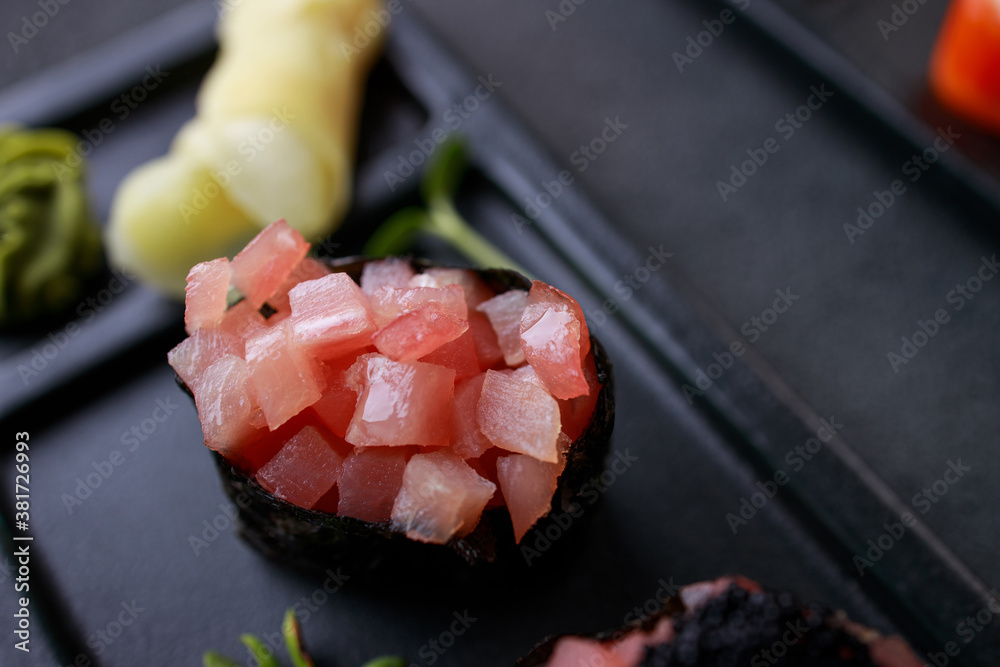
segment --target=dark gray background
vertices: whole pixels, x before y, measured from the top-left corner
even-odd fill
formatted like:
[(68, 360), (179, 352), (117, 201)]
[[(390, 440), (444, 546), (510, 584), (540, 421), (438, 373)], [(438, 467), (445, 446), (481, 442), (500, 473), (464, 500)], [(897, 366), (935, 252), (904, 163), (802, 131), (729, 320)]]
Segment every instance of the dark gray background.
[[(812, 84), (793, 63), (763, 48), (759, 36), (739, 19), (681, 73), (671, 57), (724, 8), (716, 3), (644, 1), (625, 4), (587, 0), (553, 30), (544, 11), (558, 11), (559, 2), (525, 3), (440, 1), (403, 4), (425, 17), (473, 70), (501, 81), (498, 93), (638, 248), (662, 245), (673, 254), (671, 268), (686, 276), (732, 329), (727, 340), (742, 340), (740, 326), (772, 304), (775, 290), (789, 288), (801, 299), (753, 346), (791, 388), (820, 413), (845, 423), (844, 437), (905, 501), (941, 476), (949, 460), (961, 459), (974, 470), (923, 518), (991, 587), (999, 584), (995, 522), (1000, 464), (992, 453), (998, 431), (996, 327), (1000, 314), (1000, 281), (990, 282), (967, 308), (954, 313), (944, 299), (952, 286), (974, 275), (980, 257), (1000, 250), (994, 233), (980, 230), (978, 218), (930, 173), (914, 184), (869, 231), (849, 244), (842, 227), (896, 178), (912, 151), (876, 132), (855, 128), (855, 107), (836, 95), (726, 202), (720, 200), (715, 181), (728, 177), (730, 166), (776, 133), (775, 122), (804, 102)], [(820, 2), (806, 20), (819, 31), (838, 20), (856, 25), (855, 31), (834, 33), (830, 40), (897, 97), (918, 104), (927, 97), (921, 72), (945, 3), (931, 0), (887, 43), (874, 25), (892, 3)], [(15, 55), (6, 40), (0, 47), (2, 84), (9, 85), (115, 37), (128, 27), (168, 10), (172, 4), (70, 1)], [(890, 370), (885, 353), (899, 350), (900, 340), (941, 306), (950, 310), (953, 319), (899, 374)], [(570, 162), (573, 152), (599, 135), (606, 118), (618, 118), (629, 127), (583, 174)], [(18, 31), (22, 16), (39, 11), (37, 2), (10, 2), (0, 7), (0, 29)], [(155, 153), (163, 138), (143, 138), (142, 149)], [(975, 153), (979, 137), (965, 134), (962, 141)], [(95, 181), (113, 180), (96, 166)], [(743, 491), (732, 491), (734, 505)]]

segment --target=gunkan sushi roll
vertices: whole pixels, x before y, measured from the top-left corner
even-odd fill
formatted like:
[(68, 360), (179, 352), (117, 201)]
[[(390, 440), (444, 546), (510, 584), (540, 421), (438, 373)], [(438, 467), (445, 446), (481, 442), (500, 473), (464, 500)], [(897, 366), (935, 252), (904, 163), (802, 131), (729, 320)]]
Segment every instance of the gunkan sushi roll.
[(770, 592), (746, 577), (732, 576), (686, 586), (666, 602), (660, 611), (638, 622), (614, 631), (588, 636), (566, 635), (547, 639), (517, 663), (517, 667), (577, 667), (595, 665), (603, 667), (719, 667), (737, 665), (788, 667), (831, 667), (841, 665), (863, 667), (919, 667), (923, 664), (904, 640), (897, 636), (885, 636), (850, 620), (843, 614), (817, 604), (801, 605), (789, 594)]
[(511, 271), (448, 268), (401, 258), (322, 261), (308, 256), (309, 244), (282, 220), (261, 231), (232, 261), (222, 258), (196, 265), (187, 278), (185, 319), (188, 337), (168, 354), (179, 381), (196, 403), (206, 446), (213, 451), (227, 491), (239, 508), (243, 536), (265, 553), (294, 568), (320, 571), (343, 565), (355, 574), (391, 562), (408, 570), (440, 566), (525, 561), (517, 547), (575, 500), (588, 480), (602, 472), (614, 419), (611, 367), (599, 342), (590, 335), (581, 307), (561, 290)]

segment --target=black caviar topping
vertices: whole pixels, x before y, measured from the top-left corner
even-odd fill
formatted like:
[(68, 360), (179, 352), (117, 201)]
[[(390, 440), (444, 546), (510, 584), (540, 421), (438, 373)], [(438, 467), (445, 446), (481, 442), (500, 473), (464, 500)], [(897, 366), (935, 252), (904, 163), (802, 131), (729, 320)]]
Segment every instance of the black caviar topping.
[(830, 610), (819, 605), (799, 606), (789, 594), (766, 592), (751, 593), (733, 583), (726, 590), (695, 611), (674, 617), (675, 637), (671, 642), (648, 649), (639, 667), (822, 667), (838, 665), (874, 666), (866, 646), (834, 623)]

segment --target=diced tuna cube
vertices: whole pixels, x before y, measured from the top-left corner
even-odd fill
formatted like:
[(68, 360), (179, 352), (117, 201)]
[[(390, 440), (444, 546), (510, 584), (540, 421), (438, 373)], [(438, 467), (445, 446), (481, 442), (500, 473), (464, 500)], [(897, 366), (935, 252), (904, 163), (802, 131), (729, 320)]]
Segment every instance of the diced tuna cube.
[(241, 356), (245, 347), (245, 342), (254, 334), (266, 328), (269, 323), (258, 310), (253, 307), (248, 300), (242, 299), (227, 310), (217, 328), (236, 337), (240, 340)]
[(505, 362), (503, 351), (500, 347), (496, 333), (487, 316), (483, 313), (473, 309), (469, 314), (470, 331), (472, 335), (480, 370), (484, 371), (497, 366)]
[(298, 345), (293, 342), (291, 327), (287, 320), (258, 332), (246, 342), (246, 360), (251, 382), (269, 428), (273, 430), (321, 398), (324, 383), (321, 370), (313, 359)]
[(490, 441), (480, 430), (477, 419), (477, 412), (484, 382), (486, 378), (486, 372), (458, 383), (455, 389), (451, 415), (452, 448), (455, 453), (464, 458), (477, 458), (494, 445)]
[(409, 280), (409, 287), (429, 287), (442, 288), (451, 285), (457, 285), (462, 286), (468, 308), (472, 310), (481, 303), (493, 297), (494, 293), (474, 272), (465, 269), (443, 268), (429, 268)]
[(573, 442), (580, 437), (589, 425), (592, 419), (601, 388), (600, 382), (597, 376), (597, 372), (593, 354), (589, 354), (583, 363), (583, 372), (589, 387), (588, 393), (577, 397), (565, 400), (559, 400), (562, 428)]
[(542, 517), (549, 513), (551, 505), (564, 464), (549, 463), (521, 454), (514, 454), (497, 459), (497, 474), (502, 492), (511, 516), (516, 541), (519, 543), (528, 530)]
[(579, 305), (569, 296), (554, 288), (538, 281), (533, 281), (528, 303), (521, 318), (519, 327), (521, 347), (528, 362), (537, 373), (554, 397), (565, 400), (588, 394), (590, 389), (582, 366), (590, 348), (589, 332)]
[(402, 289), (387, 286), (379, 289), (370, 297), (370, 301), (373, 317), (378, 327), (383, 328), (399, 316), (413, 311), (429, 303), (437, 303), (460, 319), (468, 320), (468, 310), (462, 288), (456, 284), (441, 288), (422, 287)]
[[(485, 313), (476, 310), (479, 305), (495, 296), (494, 292), (472, 271), (461, 269), (429, 268), (409, 281), (411, 286), (445, 287), (452, 284), (462, 286), (467, 304), (471, 338), (475, 347), (480, 372), (494, 367), (504, 360), (504, 354), (498, 342), (496, 333)], [(463, 373), (459, 372), (460, 380)]]
[(370, 344), (372, 335), (376, 330), (366, 298), (359, 288), (346, 273), (333, 273), (321, 278), (301, 283), (292, 288), (289, 293), (292, 314), (291, 319), (295, 342), (308, 350), (311, 355), (321, 359), (331, 359), (365, 347)]
[(445, 344), (455, 340), (468, 330), (468, 322), (446, 309), (439, 303), (431, 302), (398, 317), (374, 335), (373, 341), (378, 351), (396, 361), (409, 361), (417, 359), (433, 352)]
[(397, 288), (405, 288), (415, 273), (409, 261), (399, 258), (390, 257), (385, 259), (366, 263), (362, 270), (361, 281), (361, 289), (370, 298), (378, 288), (387, 286)]
[(331, 269), (324, 263), (314, 258), (306, 256), (295, 267), (290, 274), (280, 286), (272, 297), (268, 299), (268, 304), (276, 311), (276, 315), (282, 319), (290, 315), (291, 309), (288, 295), (291, 289), (300, 283), (321, 278), (331, 273)]
[(274, 294), (296, 266), (305, 256), (309, 249), (309, 244), (296, 229), (289, 226), (285, 220), (278, 220), (263, 230), (240, 252), (233, 259), (231, 265), (231, 282), (250, 302), (254, 308), (259, 308)]
[(289, 439), (306, 427), (311, 426), (323, 431), (324, 427), (314, 414), (309, 411), (304, 411), (287, 421), (274, 431), (269, 430), (263, 418), (262, 411), (258, 408), (259, 429), (253, 432), (252, 436), (239, 447), (238, 458), (229, 460), (249, 475), (253, 475), (276, 455)]
[(195, 391), (206, 369), (225, 355), (243, 356), (243, 343), (236, 337), (217, 329), (203, 329), (197, 330), (168, 353), (168, 362), (189, 389)]
[(449, 417), (455, 374), (453, 370), (416, 361), (397, 362), (378, 354), (362, 355), (350, 372), (351, 381), (360, 394), (355, 411), (346, 435), (347, 441), (359, 447), (414, 445), (435, 446), (447, 444), (449, 439)]
[(197, 330), (207, 327), (214, 327), (219, 323), (226, 311), (228, 290), (230, 281), (229, 268), (229, 260), (224, 257), (195, 265), (188, 274), (185, 292), (185, 327), (188, 334), (192, 334)]
[(325, 424), (334, 434), (344, 437), (356, 408), (358, 393), (353, 389), (348, 381), (348, 372), (357, 359), (352, 354), (323, 364), (323, 372), (326, 379), (326, 389), (320, 399), (309, 408), (316, 413), (321, 422)]
[(396, 447), (392, 448), (375, 447), (355, 450), (344, 462), (339, 482), (339, 501), (337, 513), (342, 516), (351, 517), (370, 522), (386, 522), (390, 520), (395, 499), (402, 485), (404, 472), (411, 448)]
[(427, 454), (415, 454), (407, 464), (401, 488), (392, 509), (392, 526), (412, 539), (429, 543), (444, 544), (454, 536), (463, 536), (472, 531), (479, 522), (483, 509), (495, 491), (495, 485), (481, 477), (459, 457), (451, 452), (443, 450)]
[(304, 508), (312, 508), (336, 483), (340, 475), (344, 459), (342, 452), (350, 447), (341, 441), (340, 452), (335, 445), (336, 435), (322, 432), (314, 426), (307, 426), (290, 438), (277, 454), (257, 472), (255, 479), (267, 490), (277, 497)]
[(496, 446), (510, 451), (529, 455), (542, 461), (557, 463), (559, 459), (558, 442), (560, 431), (560, 418), (558, 403), (546, 390), (531, 379), (491, 370), (487, 371), (477, 411), (478, 425), (483, 434)]
[(240, 446), (252, 437), (255, 429), (251, 425), (252, 415), (258, 406), (248, 380), (247, 366), (243, 359), (232, 355), (225, 355), (215, 362), (204, 371), (195, 391), (195, 401), (202, 427), (206, 446), (228, 458), (238, 459)]
[(477, 307), (478, 311), (484, 313), (488, 318), (495, 332), (506, 363), (509, 367), (517, 367), (525, 362), (525, 355), (521, 348), (520, 327), (523, 312), (528, 303), (528, 292), (514, 289), (498, 295), (484, 302)]
[(442, 345), (432, 352), (418, 359), (421, 361), (450, 368), (456, 371), (456, 382), (478, 375), (481, 371), (475, 346), (473, 332), (469, 330), (452, 341)]

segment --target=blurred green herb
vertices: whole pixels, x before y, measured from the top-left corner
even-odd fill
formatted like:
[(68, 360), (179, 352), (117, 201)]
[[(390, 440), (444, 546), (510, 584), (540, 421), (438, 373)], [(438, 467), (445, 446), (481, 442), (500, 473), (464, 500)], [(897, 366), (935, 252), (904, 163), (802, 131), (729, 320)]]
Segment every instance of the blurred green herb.
[(388, 255), (403, 254), (409, 250), (416, 236), (423, 233), (432, 235), (444, 240), (471, 261), (480, 266), (492, 268), (508, 268), (529, 276), (524, 269), (475, 230), (457, 211), (454, 200), (466, 167), (465, 145), (458, 139), (453, 137), (444, 143), (428, 167), (421, 185), (421, 191), (426, 207), (407, 207), (390, 216), (374, 233), (364, 248), (364, 255), (375, 257)]
[[(285, 613), (282, 624), (282, 633), (286, 649), (293, 667), (314, 667), (314, 663), (303, 648), (301, 630), (293, 611), (289, 608)], [(260, 667), (282, 667), (272, 651), (256, 636), (244, 633), (240, 638)], [(241, 667), (241, 665), (228, 657), (210, 650), (203, 655), (203, 667)], [(402, 658), (390, 656), (382, 656), (366, 663), (363, 667), (406, 667), (406, 661)]]

